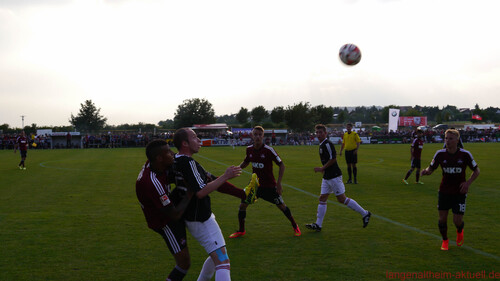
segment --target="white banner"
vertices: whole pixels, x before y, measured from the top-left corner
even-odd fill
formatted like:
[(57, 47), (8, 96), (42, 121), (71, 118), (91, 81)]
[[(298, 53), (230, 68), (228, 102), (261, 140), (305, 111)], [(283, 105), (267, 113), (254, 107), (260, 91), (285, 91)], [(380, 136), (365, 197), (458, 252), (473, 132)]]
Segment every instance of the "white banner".
[(398, 127), (399, 119), (399, 114), (400, 110), (398, 109), (394, 109), (390, 108), (389, 111), (389, 123), (388, 130), (389, 132), (394, 131), (394, 132), (397, 131)]

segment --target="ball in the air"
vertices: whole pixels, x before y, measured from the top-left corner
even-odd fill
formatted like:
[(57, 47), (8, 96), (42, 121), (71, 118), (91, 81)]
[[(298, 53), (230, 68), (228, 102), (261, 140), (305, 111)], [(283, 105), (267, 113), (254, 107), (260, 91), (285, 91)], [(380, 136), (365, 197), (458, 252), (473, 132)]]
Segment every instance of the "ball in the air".
[(356, 45), (352, 44), (345, 44), (340, 48), (339, 53), (339, 57), (342, 62), (347, 65), (351, 66), (355, 65), (359, 63), (361, 59), (361, 54), (360, 50)]

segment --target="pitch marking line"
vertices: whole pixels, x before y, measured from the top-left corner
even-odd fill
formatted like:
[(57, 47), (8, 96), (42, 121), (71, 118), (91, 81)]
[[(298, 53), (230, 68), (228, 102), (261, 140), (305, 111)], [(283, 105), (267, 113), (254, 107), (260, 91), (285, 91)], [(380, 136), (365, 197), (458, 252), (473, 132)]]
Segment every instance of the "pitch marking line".
[[(390, 219), (376, 214), (372, 214), (371, 216), (384, 221), (401, 227), (406, 229), (411, 230), (424, 235), (429, 236), (433, 238), (441, 240), (441, 237), (435, 234), (430, 233), (419, 229)], [(473, 252), (496, 260), (500, 260), (500, 257), (471, 247), (466, 245), (461, 246), (461, 248), (464, 248)], [(295, 190), (313, 197), (318, 198), (318, 195), (309, 192), (288, 184), (283, 183), (282, 185), (286, 186)], [(197, 156), (220, 165), (229, 166), (229, 165), (206, 157), (198, 154)], [(342, 207), (348, 207), (344, 205), (335, 201), (326, 200), (331, 204)], [(248, 174), (252, 174), (247, 171), (242, 171)]]

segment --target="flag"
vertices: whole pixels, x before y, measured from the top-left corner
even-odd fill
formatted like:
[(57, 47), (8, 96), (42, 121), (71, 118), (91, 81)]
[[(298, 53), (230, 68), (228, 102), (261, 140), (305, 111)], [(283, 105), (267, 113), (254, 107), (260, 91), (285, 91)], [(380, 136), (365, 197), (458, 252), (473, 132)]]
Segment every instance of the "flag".
[(474, 115), (472, 115), (472, 119), (476, 120), (480, 120), (478, 121), (482, 120), (482, 117), (476, 114)]
[(389, 132), (394, 131), (394, 132), (397, 131), (398, 127), (399, 119), (399, 114), (400, 110), (398, 109), (394, 109), (390, 108), (389, 111), (389, 123), (388, 130)]

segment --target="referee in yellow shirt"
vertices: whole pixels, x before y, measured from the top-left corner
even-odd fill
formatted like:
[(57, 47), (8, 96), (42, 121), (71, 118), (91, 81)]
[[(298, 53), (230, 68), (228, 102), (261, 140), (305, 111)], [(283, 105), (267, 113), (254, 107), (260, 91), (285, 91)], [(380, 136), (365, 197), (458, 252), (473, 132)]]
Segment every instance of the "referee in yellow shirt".
[(359, 135), (355, 131), (351, 131), (353, 126), (351, 122), (346, 125), (347, 132), (344, 133), (342, 145), (340, 150), (339, 155), (342, 156), (342, 152), (345, 148), (345, 157), (348, 169), (348, 173), (349, 177), (347, 184), (353, 183), (352, 178), (352, 174), (354, 177), (354, 184), (357, 184), (357, 169), (356, 165), (357, 161), (357, 152), (359, 148), (361, 141)]

